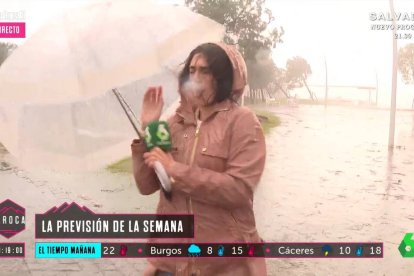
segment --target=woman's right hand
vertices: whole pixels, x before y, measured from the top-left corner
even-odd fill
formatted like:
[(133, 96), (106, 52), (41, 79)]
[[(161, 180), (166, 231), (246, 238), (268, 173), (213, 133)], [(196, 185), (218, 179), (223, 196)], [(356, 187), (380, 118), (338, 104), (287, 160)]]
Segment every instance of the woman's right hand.
[(159, 120), (163, 106), (164, 103), (163, 98), (162, 91), (162, 87), (160, 86), (156, 86), (158, 87), (148, 87), (145, 93), (142, 106), (141, 115), (142, 128), (145, 129), (148, 124), (152, 121)]

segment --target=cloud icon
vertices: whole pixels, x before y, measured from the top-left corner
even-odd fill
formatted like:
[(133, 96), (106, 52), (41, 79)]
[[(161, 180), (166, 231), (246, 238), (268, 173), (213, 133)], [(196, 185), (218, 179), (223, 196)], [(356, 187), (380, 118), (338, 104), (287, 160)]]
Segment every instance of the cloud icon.
[(188, 248), (188, 253), (191, 254), (200, 254), (201, 252), (201, 251), (200, 247), (194, 244), (191, 244)]

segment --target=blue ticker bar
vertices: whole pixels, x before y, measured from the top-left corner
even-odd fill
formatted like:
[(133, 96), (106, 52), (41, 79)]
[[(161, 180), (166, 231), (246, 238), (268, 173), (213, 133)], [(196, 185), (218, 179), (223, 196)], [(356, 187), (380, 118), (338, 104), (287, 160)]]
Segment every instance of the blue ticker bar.
[(79, 242), (74, 242), (70, 243), (64, 242), (36, 242), (35, 255), (36, 258), (101, 258), (101, 243)]

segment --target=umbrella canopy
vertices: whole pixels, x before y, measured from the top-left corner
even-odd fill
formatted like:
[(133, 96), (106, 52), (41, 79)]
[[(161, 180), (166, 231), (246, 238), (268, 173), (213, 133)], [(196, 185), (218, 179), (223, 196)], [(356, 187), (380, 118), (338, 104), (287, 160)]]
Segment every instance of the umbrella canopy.
[(115, 1), (96, 4), (70, 12), (59, 18), (42, 28), (12, 54), (0, 68), (0, 142), (24, 164), (40, 166), (57, 169), (95, 169), (129, 154), (129, 140), (135, 136), (133, 131), (114, 96), (110, 93), (110, 89), (117, 86), (135, 111), (139, 113), (143, 93), (148, 85), (164, 85), (166, 108), (178, 98), (176, 74), (179, 64), (183, 62), (191, 49), (204, 42), (220, 40), (224, 30), (222, 26), (203, 16), (193, 13), (184, 7), (159, 5), (145, 1)]

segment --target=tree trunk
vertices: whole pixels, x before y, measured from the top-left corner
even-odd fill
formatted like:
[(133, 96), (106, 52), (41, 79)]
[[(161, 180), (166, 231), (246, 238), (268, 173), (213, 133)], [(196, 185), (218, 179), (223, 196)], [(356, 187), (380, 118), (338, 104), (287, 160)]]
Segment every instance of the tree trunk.
[(286, 97), (288, 100), (290, 97), (290, 96), (287, 91), (284, 90), (279, 84), (275, 83), (276, 86), (278, 86), (276, 87), (282, 91), (282, 92)]
[(315, 101), (315, 97), (314, 95), (310, 90), (308, 86), (305, 78), (302, 78), (302, 80), (304, 84), (307, 89), (310, 96), (313, 101)]

